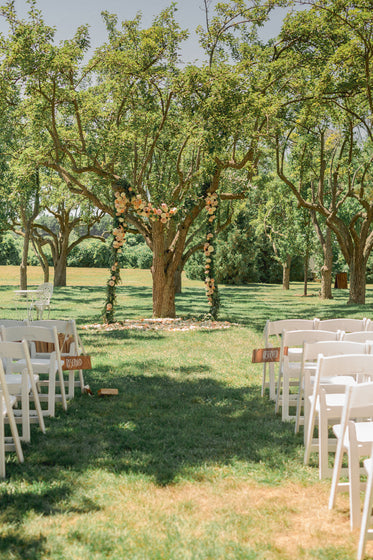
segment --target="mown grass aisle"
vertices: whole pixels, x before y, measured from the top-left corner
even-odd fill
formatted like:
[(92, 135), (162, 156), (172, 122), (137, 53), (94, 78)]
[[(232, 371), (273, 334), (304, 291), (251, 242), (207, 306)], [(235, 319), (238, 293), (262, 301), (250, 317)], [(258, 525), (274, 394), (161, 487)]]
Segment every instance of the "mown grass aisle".
[[(317, 298), (298, 299), (299, 286), (285, 296), (277, 287), (226, 287), (222, 290), (227, 296), (223, 319), (231, 319), (241, 324), (227, 329), (173, 332), (157, 330), (98, 331), (80, 328), (98, 321), (104, 289), (92, 283), (57, 290), (52, 311), (53, 317), (75, 316), (94, 367), (84, 375), (93, 392), (93, 396), (77, 394), (65, 414), (59, 407), (56, 419), (47, 419), (47, 434), (43, 437), (34, 426), (31, 444), (25, 447), (25, 465), (19, 465), (11, 457), (7, 467), (8, 479), (0, 484), (0, 558), (39, 560), (122, 560), (284, 559), (352, 560), (355, 556), (358, 535), (349, 531), (347, 498), (338, 496), (338, 509), (330, 514), (327, 509), (330, 481), (319, 482), (317, 466), (303, 467), (302, 435), (294, 436), (292, 424), (283, 424), (269, 401), (260, 397), (261, 367), (250, 363), (252, 349), (261, 345), (262, 317), (269, 308), (273, 314), (298, 312), (321, 316), (340, 315), (341, 299), (322, 305)], [(122, 289), (123, 308), (118, 319), (146, 316), (143, 312), (149, 305), (149, 284), (134, 280)], [(193, 283), (178, 300), (183, 315), (194, 316), (203, 298), (203, 286)], [(118, 397), (98, 398), (97, 391), (100, 387), (115, 387), (119, 389)], [(3, 287), (3, 314), (10, 308), (9, 287)], [(346, 312), (362, 317), (362, 310), (345, 307)], [(194, 290), (193, 301), (188, 296), (188, 290)]]

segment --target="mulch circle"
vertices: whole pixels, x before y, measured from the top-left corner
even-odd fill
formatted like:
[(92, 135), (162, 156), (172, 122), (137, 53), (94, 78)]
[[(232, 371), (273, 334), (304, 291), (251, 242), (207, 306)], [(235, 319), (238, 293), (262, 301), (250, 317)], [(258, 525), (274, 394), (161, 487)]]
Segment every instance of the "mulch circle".
[(204, 320), (200, 321), (192, 319), (170, 318), (164, 318), (160, 319), (149, 319), (127, 320), (110, 324), (90, 324), (82, 326), (83, 329), (90, 330), (106, 331), (129, 330), (141, 330), (172, 331), (210, 330), (226, 329), (235, 326), (239, 326), (238, 324), (227, 322)]

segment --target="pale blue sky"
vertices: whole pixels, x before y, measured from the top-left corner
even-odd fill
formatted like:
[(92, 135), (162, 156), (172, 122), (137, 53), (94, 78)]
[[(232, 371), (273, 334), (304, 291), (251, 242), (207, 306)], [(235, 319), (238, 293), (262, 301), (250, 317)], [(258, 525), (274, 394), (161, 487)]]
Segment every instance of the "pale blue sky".
[[(56, 40), (65, 39), (71, 37), (78, 26), (89, 23), (92, 47), (95, 48), (106, 40), (106, 31), (100, 14), (103, 9), (118, 15), (119, 20), (132, 19), (138, 11), (142, 12), (145, 27), (150, 24), (154, 16), (170, 4), (172, 0), (43, 0), (37, 0), (37, 6), (42, 12), (46, 23), (57, 28)], [(203, 0), (178, 0), (177, 4), (178, 8), (177, 19), (182, 28), (188, 28), (191, 34), (182, 51), (182, 59), (187, 62), (193, 61), (201, 56), (194, 30), (200, 24), (204, 24)], [(263, 39), (277, 35), (280, 29), (282, 19), (287, 11), (283, 9), (276, 9), (270, 21), (262, 32)], [(23, 17), (27, 13), (28, 7), (26, 0), (15, 0), (16, 11)], [(7, 33), (7, 27), (0, 17), (0, 31)], [(6, 1), (0, 0), (1, 5)]]

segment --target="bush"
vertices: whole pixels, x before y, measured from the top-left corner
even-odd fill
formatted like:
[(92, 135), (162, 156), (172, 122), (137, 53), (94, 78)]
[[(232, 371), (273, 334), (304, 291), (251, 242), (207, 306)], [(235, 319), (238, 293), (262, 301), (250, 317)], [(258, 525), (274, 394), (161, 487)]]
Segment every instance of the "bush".
[(22, 247), (23, 243), (21, 238), (15, 238), (14, 235), (9, 232), (4, 235), (1, 239), (0, 244), (0, 265), (20, 265), (22, 258)]

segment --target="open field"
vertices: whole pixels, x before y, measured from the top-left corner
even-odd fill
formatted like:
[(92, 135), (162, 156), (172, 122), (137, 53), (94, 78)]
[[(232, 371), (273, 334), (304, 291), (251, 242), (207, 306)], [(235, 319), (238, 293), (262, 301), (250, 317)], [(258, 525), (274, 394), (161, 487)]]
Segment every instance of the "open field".
[[(185, 560), (307, 560), (354, 560), (359, 532), (350, 532), (347, 497), (340, 494), (336, 511), (327, 511), (330, 481), (319, 482), (316, 455), (311, 466), (303, 467), (302, 434), (294, 436), (292, 424), (283, 424), (269, 401), (260, 397), (261, 367), (250, 363), (252, 349), (260, 346), (265, 318), (356, 316), (372, 317), (373, 289), (368, 287), (367, 306), (346, 306), (347, 291), (335, 289), (333, 301), (321, 303), (317, 297), (318, 285), (310, 284), (310, 297), (303, 298), (300, 283), (285, 293), (280, 286), (253, 285), (221, 288), (223, 306), (221, 318), (237, 324), (228, 329), (174, 332), (155, 330), (100, 331), (83, 329), (85, 325), (99, 322), (104, 301), (106, 269), (68, 269), (68, 287), (55, 289), (51, 314), (53, 318), (73, 316), (77, 320), (86, 349), (92, 355), (93, 369), (84, 373), (94, 395), (77, 395), (65, 413), (59, 408), (55, 419), (47, 419), (47, 434), (43, 436), (34, 425), (31, 444), (24, 446), (25, 462), (22, 466), (9, 454), (6, 481), (0, 483), (0, 559), (29, 560)], [(151, 317), (151, 281), (149, 271), (125, 270), (119, 296), (118, 320)], [(179, 316), (198, 318), (208, 311), (202, 283), (184, 280), (184, 292), (176, 299)], [(13, 290), (17, 288), (18, 272), (15, 267), (0, 267), (0, 304), (2, 317), (15, 317)], [(98, 398), (97, 390), (102, 387), (118, 387), (119, 397)], [(29, 285), (41, 282), (40, 271), (32, 268)], [(366, 549), (373, 554), (373, 542)]]

